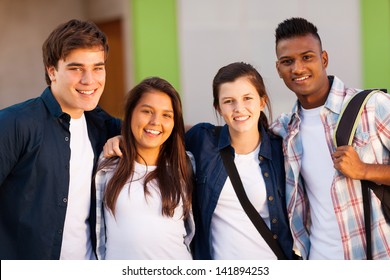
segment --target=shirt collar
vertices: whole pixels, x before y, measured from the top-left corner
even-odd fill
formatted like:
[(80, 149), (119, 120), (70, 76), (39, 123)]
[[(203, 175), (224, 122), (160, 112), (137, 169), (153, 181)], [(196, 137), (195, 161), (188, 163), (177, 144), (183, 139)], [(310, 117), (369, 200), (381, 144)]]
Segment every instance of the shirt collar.
[(265, 158), (272, 160), (272, 156), (271, 141), (270, 136), (261, 125), (260, 129), (261, 135), (261, 143), (259, 155), (263, 156)]
[(56, 118), (67, 118), (70, 122), (70, 116), (66, 113), (63, 112), (60, 105), (56, 99), (55, 98), (49, 86), (44, 90), (44, 91), (41, 96), (42, 99), (47, 108), (52, 116)]
[(325, 105), (325, 107), (334, 113), (339, 114), (341, 111), (344, 105), (345, 98), (348, 93), (348, 91), (345, 85), (338, 77), (334, 76), (329, 76), (329, 80), (331, 84), (331, 87)]
[(218, 150), (222, 150), (223, 149), (226, 147), (231, 145), (230, 137), (228, 129), (228, 125), (225, 124), (221, 129), (219, 134), (218, 145)]
[[(343, 101), (345, 97), (345, 95), (346, 89), (344, 84), (338, 77), (329, 75), (328, 78), (329, 82), (331, 86), (328, 95), (327, 99), (325, 102), (324, 107), (333, 112), (339, 114), (341, 111), (343, 105)], [(291, 124), (293, 123), (295, 118), (299, 119), (299, 115), (301, 108), (301, 106), (298, 100), (297, 100), (294, 105), (292, 109), (292, 113), (291, 118), (289, 123)]]

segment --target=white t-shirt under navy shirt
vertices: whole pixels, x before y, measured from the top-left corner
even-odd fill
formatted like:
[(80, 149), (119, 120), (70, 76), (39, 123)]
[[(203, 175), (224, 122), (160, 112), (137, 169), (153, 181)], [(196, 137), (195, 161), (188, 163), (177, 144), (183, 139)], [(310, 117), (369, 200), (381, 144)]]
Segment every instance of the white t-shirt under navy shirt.
[(95, 259), (90, 238), (90, 227), (88, 221), (90, 211), (91, 199), (91, 181), (93, 169), (94, 153), (89, 139), (86, 120), (84, 114), (80, 119), (70, 119), (70, 147), (71, 151), (70, 166), (69, 173), (70, 171), (69, 193), (67, 199), (68, 204), (66, 213), (61, 250), (60, 259), (82, 260), (85, 259)]

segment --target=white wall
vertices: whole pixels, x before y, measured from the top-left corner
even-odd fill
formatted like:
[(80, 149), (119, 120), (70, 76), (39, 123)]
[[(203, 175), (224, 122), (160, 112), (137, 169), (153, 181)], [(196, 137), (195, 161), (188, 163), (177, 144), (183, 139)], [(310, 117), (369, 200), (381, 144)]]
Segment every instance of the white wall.
[(226, 64), (236, 61), (242, 61), (249, 62), (257, 68), (264, 78), (272, 103), (274, 119), (282, 112), (290, 110), (295, 99), (295, 95), (286, 88), (283, 82), (278, 76), (275, 68), (274, 33), (278, 23), (289, 17), (296, 16), (304, 17), (311, 21), (318, 27), (324, 49), (328, 51), (329, 61), (328, 74), (334, 74), (343, 79), (346, 84), (357, 87), (361, 87), (361, 65), (359, 0), (329, 0), (325, 1), (317, 0), (206, 0), (178, 0), (178, 20), (180, 44), (181, 76), (181, 90), (186, 121), (187, 125), (203, 121), (218, 123), (212, 105), (212, 80), (218, 69)]

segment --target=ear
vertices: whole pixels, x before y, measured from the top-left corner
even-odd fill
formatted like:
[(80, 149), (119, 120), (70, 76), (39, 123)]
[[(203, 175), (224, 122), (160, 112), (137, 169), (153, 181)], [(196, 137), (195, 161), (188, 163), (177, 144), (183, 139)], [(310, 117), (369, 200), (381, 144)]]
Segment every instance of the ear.
[(216, 112), (217, 111), (219, 115), (222, 115), (221, 112), (219, 105), (215, 106), (215, 108)]
[(261, 111), (265, 111), (264, 110), (268, 101), (268, 96), (263, 96), (265, 97), (261, 97), (260, 100), (260, 107)]
[(278, 59), (275, 63), (276, 69), (280, 78), (282, 78), (281, 74), (279, 70), (279, 66), (280, 66)]
[(321, 55), (322, 59), (322, 63), (325, 70), (326, 69), (328, 65), (328, 55), (326, 51), (324, 50), (323, 50)]
[(220, 106), (219, 107), (219, 102), (216, 104), (215, 105), (213, 101), (213, 106), (215, 111), (219, 114), (221, 115)]
[(46, 70), (51, 81), (54, 82), (56, 79), (56, 70), (54, 66), (48, 66), (47, 65)]

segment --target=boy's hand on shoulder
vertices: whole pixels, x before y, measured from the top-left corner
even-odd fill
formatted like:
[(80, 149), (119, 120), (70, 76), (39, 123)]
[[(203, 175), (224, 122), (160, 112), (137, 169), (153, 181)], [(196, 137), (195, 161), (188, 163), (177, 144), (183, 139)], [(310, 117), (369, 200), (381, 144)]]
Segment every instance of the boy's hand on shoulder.
[(103, 155), (105, 158), (109, 158), (117, 156), (120, 157), (123, 155), (120, 148), (120, 144), (122, 140), (122, 136), (119, 135), (112, 138), (108, 139), (103, 148)]

